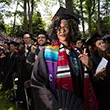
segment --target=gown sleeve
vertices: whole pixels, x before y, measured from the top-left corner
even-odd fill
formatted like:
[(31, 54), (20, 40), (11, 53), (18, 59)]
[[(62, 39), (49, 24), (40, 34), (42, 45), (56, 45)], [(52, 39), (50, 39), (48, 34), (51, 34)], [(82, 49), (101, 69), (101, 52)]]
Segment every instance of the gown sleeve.
[(46, 64), (43, 56), (44, 50), (41, 50), (39, 54), (37, 60), (36, 60), (34, 65), (32, 74), (31, 79), (32, 96), (34, 106), (34, 110), (53, 110), (52, 107), (52, 103), (53, 95), (51, 91), (49, 89), (49, 85), (48, 74)]

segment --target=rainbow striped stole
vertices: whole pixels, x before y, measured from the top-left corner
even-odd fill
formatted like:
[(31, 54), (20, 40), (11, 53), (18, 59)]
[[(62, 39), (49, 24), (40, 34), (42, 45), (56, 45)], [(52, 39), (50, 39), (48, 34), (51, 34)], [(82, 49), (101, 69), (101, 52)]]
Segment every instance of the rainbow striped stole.
[(50, 87), (53, 91), (55, 90), (56, 80), (57, 65), (58, 57), (58, 55), (59, 47), (58, 42), (57, 44), (48, 46), (45, 48), (44, 56), (47, 66), (47, 67), (49, 74), (49, 80), (50, 82), (49, 81)]
[(51, 46), (47, 46), (45, 49), (45, 51), (44, 55), (47, 61), (52, 61), (56, 62), (58, 59), (58, 54), (59, 46), (57, 45), (49, 45)]

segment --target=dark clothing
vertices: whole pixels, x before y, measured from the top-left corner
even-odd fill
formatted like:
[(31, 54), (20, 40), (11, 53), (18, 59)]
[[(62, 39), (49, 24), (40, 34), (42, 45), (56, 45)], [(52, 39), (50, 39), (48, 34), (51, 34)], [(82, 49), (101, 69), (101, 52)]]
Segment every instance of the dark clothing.
[[(107, 66), (106, 69), (106, 78), (105, 76), (104, 80), (98, 79), (100, 80), (98, 80), (94, 78), (93, 81), (93, 85), (95, 90), (96, 96), (98, 100), (99, 104), (99, 110), (110, 110), (110, 74), (109, 76), (110, 70), (110, 66), (109, 65), (110, 61), (109, 61)], [(96, 69), (102, 58), (103, 57), (100, 57), (98, 53), (94, 53), (92, 57), (92, 60), (91, 60), (93, 63), (93, 67), (94, 65), (93, 69), (93, 73), (95, 73)]]
[(3, 81), (5, 77), (5, 72), (4, 74), (5, 70), (5, 69), (7, 58), (5, 57), (1, 58), (0, 59), (0, 82), (4, 82)]
[[(6, 89), (12, 89), (13, 87), (13, 75), (16, 71), (17, 73), (17, 57), (18, 53), (14, 52), (9, 52), (6, 57), (7, 60), (5, 69), (5, 73), (6, 75), (3, 83), (3, 87)], [(7, 82), (8, 82), (8, 83), (7, 84)]]
[(38, 55), (39, 51), (40, 52), (39, 46), (37, 46), (35, 52), (36, 53), (34, 53), (30, 51), (26, 59), (26, 62), (31, 65), (33, 66), (35, 61), (35, 56)]
[(28, 48), (28, 52), (29, 53), (25, 54), (25, 47), (24, 47), (20, 50), (19, 51), (18, 66), (18, 84), (17, 95), (17, 99), (18, 101), (22, 101), (25, 102), (26, 100), (24, 89), (24, 82), (28, 80), (30, 80), (32, 71), (32, 69), (31, 64), (30, 66), (27, 62), (26, 64), (26, 59), (28, 55), (31, 50), (31, 47)]
[(31, 50), (31, 47), (28, 48), (28, 52), (25, 56), (25, 47), (23, 47), (19, 52), (19, 59), (18, 63), (19, 73), (19, 77), (20, 81), (24, 83), (25, 81), (30, 79), (31, 77), (32, 68), (30, 67), (31, 66), (26, 63), (26, 59), (28, 55)]
[[(54, 110), (52, 105), (55, 97), (56, 97), (56, 92), (55, 92), (57, 88), (54, 89), (54, 91), (50, 88), (49, 75), (49, 74), (46, 62), (44, 56), (44, 50), (46, 49), (43, 49), (38, 55), (38, 59), (36, 61), (34, 65), (31, 81), (32, 93), (34, 105), (34, 108), (35, 106), (34, 110)], [(84, 71), (83, 66), (80, 65), (82, 65), (80, 61), (79, 60), (80, 70), (80, 74), (74, 74), (73, 71), (74, 71), (73, 68), (74, 65), (71, 58), (69, 58), (69, 65), (71, 69), (71, 73), (73, 73), (72, 75), (74, 87), (74, 93), (72, 94), (75, 94), (77, 98), (81, 100), (84, 103), (84, 84), (83, 86), (84, 73), (83, 75)], [(84, 104), (83, 105), (83, 106), (81, 110), (85, 110)]]

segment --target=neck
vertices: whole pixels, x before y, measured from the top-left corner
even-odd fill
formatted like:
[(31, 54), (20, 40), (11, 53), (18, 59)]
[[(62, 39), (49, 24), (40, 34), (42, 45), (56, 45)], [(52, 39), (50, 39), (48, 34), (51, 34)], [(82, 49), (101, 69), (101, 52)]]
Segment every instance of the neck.
[(46, 46), (39, 46), (39, 48), (40, 50)]
[(62, 42), (63, 41), (60, 41), (61, 43), (68, 47), (69, 45), (70, 44), (66, 41)]

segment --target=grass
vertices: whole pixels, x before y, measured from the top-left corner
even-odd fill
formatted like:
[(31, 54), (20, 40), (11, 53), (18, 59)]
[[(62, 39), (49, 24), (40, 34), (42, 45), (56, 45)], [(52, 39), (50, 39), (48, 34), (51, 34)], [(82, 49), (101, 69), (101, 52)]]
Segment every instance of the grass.
[[(7, 91), (0, 91), (0, 110), (17, 110), (16, 105), (15, 103), (8, 100), (7, 99), (6, 95), (7, 97)], [(0, 83), (0, 90), (2, 86), (1, 85)]]

